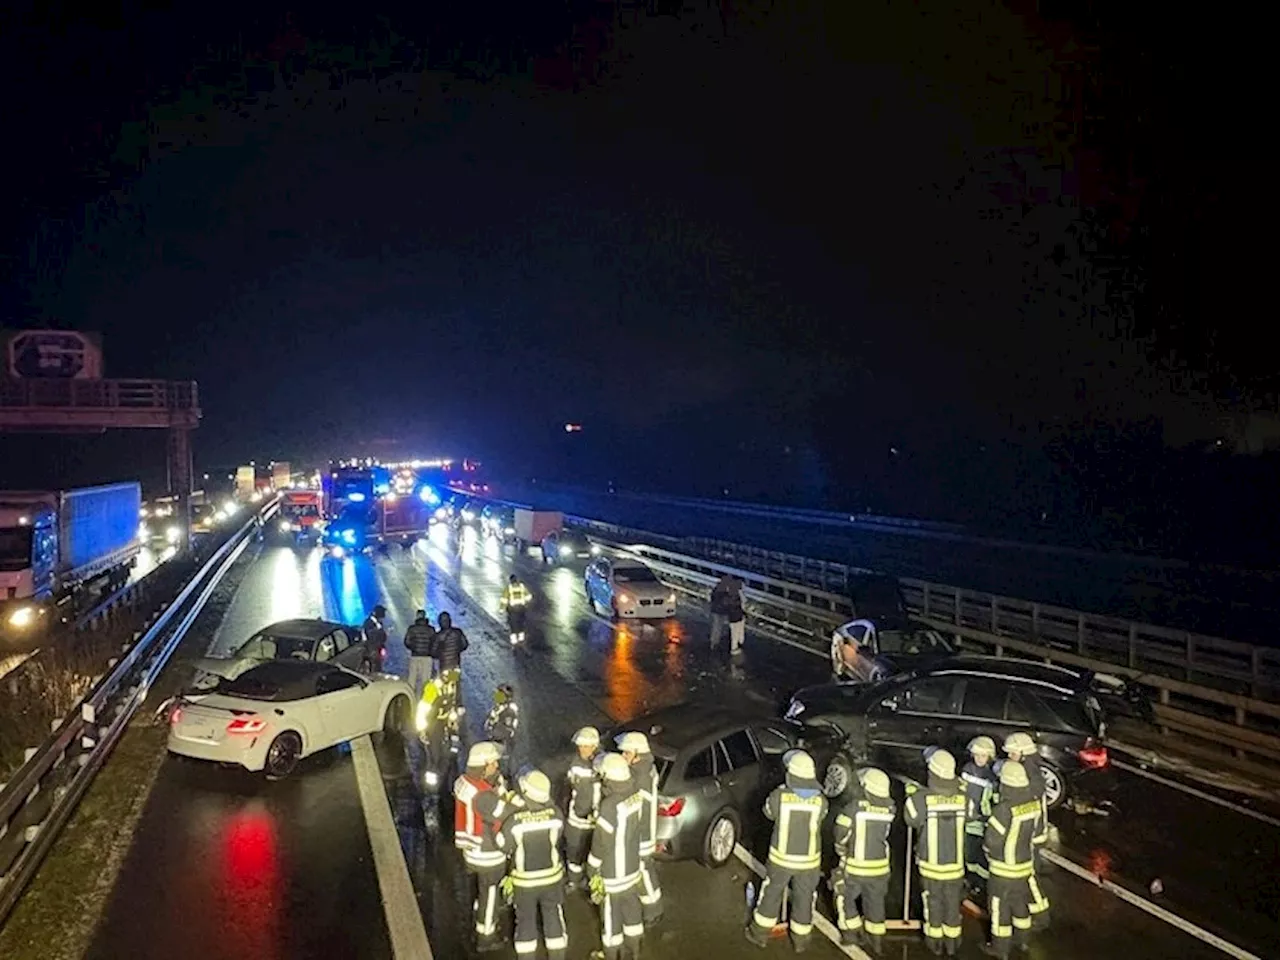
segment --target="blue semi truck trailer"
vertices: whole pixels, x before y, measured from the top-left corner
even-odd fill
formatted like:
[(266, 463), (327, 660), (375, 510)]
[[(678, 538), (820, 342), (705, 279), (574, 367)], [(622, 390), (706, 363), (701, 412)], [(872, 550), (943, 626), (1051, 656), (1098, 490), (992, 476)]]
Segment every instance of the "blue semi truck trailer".
[(93, 598), (96, 586), (110, 591), (126, 583), (141, 547), (140, 536), (141, 487), (138, 483), (130, 482), (61, 491), (0, 491), (0, 635), (39, 633), (53, 624), (70, 620)]

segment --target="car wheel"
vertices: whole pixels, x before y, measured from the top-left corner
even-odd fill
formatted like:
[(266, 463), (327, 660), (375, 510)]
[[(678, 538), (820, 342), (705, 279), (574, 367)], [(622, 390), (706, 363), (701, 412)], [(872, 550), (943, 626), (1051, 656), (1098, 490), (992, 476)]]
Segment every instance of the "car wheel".
[(703, 864), (714, 869), (721, 868), (733, 858), (739, 835), (739, 824), (737, 814), (727, 807), (713, 817), (704, 836), (701, 859)]
[(1068, 792), (1065, 779), (1057, 768), (1042, 763), (1041, 767), (1044, 784), (1044, 793), (1047, 807), (1052, 810), (1063, 803), (1067, 797)]
[(387, 705), (384, 715), (382, 727), (382, 740), (385, 742), (405, 735), (409, 728), (409, 700), (403, 696), (397, 696)]
[(839, 799), (850, 789), (855, 777), (855, 773), (852, 762), (846, 757), (838, 754), (829, 764), (825, 773), (822, 786), (824, 795), (831, 799)]
[(269, 779), (281, 779), (288, 776), (296, 767), (302, 755), (302, 741), (298, 734), (290, 731), (277, 735), (268, 748), (264, 768), (265, 773)]

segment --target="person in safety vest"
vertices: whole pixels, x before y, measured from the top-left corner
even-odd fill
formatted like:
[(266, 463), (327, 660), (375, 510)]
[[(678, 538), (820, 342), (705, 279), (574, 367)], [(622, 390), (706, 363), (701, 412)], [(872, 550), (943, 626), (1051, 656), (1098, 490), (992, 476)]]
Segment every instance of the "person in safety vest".
[(922, 791), (915, 783), (908, 786), (903, 820), (916, 831), (916, 861), (920, 877), (925, 940), (932, 954), (954, 956), (958, 951), (962, 931), (961, 920), (965, 872), (964, 848), (966, 799), (956, 775), (955, 759), (948, 751), (932, 747), (927, 752), (928, 784)]
[(1028, 882), (1031, 896), (1030, 911), (1036, 929), (1048, 927), (1050, 902), (1043, 890), (1039, 880), (1040, 850), (1048, 840), (1048, 804), (1044, 771), (1038, 753), (1036, 742), (1027, 732), (1017, 732), (1008, 736), (1003, 745), (1008, 759), (1022, 764), (1027, 775), (1030, 787), (1038, 798), (1040, 805), (1040, 830), (1034, 839), (1035, 845), (1035, 871)]
[(658, 776), (646, 734), (637, 732), (626, 732), (615, 739), (618, 750), (630, 765), (635, 789), (643, 797), (644, 807), (641, 835), (641, 872), (642, 884), (640, 898), (646, 927), (656, 926), (661, 920), (663, 912), (662, 893), (654, 861), (657, 840)]
[(510, 804), (503, 797), (504, 787), (499, 770), (500, 750), (495, 743), (483, 741), (472, 746), (468, 754), (466, 770), (455, 782), (455, 844), (461, 851), (468, 870), (475, 877), (474, 926), (479, 953), (502, 948), (498, 924), (499, 892), (506, 870), (506, 855), (497, 843), (499, 825), (510, 809)]
[(512, 574), (501, 598), (501, 605), (507, 614), (510, 641), (513, 645), (525, 641), (525, 631), (528, 608), (532, 601), (532, 594), (516, 575)]
[(592, 954), (593, 960), (638, 960), (644, 929), (639, 893), (641, 886), (640, 851), (644, 805), (643, 797), (634, 787), (631, 767), (621, 755), (610, 753), (603, 756), (600, 762), (602, 796), (592, 836), (592, 845), (588, 860), (589, 885), (592, 901), (601, 905), (603, 950)]
[(539, 914), (548, 960), (564, 960), (568, 945), (568, 938), (564, 915), (564, 869), (560, 852), (560, 842), (565, 822), (551, 799), (551, 785), (547, 775), (533, 769), (519, 779), (520, 805), (504, 819), (497, 839), (508, 858), (509, 872), (504, 884), (509, 891), (515, 910), (515, 950), (518, 957), (532, 957), (537, 953), (539, 938)]
[(575, 753), (567, 774), (567, 823), (565, 835), (565, 847), (570, 886), (577, 886), (584, 879), (584, 867), (589, 849), (597, 811), (601, 798), (601, 781), (594, 767), (594, 761), (599, 754), (600, 734), (594, 726), (580, 728), (574, 735)]
[(979, 736), (969, 741), (968, 748), (971, 759), (962, 767), (961, 776), (966, 797), (966, 818), (965, 859), (969, 894), (980, 900), (984, 897), (988, 873), (983, 845), (986, 824), (991, 812), (998, 781), (992, 762), (996, 753), (995, 743), (989, 736)]
[[(881, 955), (886, 927), (885, 901), (888, 891), (890, 872), (889, 839), (897, 808), (890, 796), (890, 779), (881, 769), (867, 768), (858, 772), (861, 796), (856, 791), (837, 816), (835, 824), (835, 846), (839, 861), (832, 884), (842, 942), (845, 946), (867, 941), (877, 956)], [(860, 897), (862, 906), (861, 913), (857, 905)]]
[(812, 932), (814, 904), (821, 873), (821, 831), (828, 805), (817, 781), (814, 761), (806, 751), (792, 750), (785, 757), (785, 782), (772, 791), (765, 804), (764, 813), (774, 824), (770, 843), (766, 876), (757, 896), (751, 923), (746, 930), (747, 939), (761, 947), (767, 946), (769, 936), (780, 917), (784, 895), (790, 889), (790, 908), (789, 927), (792, 944), (797, 953), (808, 949)]
[(458, 689), (459, 671), (450, 669), (439, 674), (426, 683), (417, 709), (415, 726), (426, 756), (424, 766), (424, 784), (433, 789), (439, 784), (453, 753), (460, 747), (460, 720), (466, 709), (460, 705)]
[(1031, 911), (1032, 895), (1030, 883), (1034, 876), (1035, 839), (1042, 831), (1039, 793), (1032, 785), (1023, 763), (1009, 760), (1000, 765), (1000, 793), (987, 824), (984, 843), (989, 872), (988, 889), (991, 941), (987, 946), (987, 952), (1007, 960), (1014, 945), (1026, 948), (1032, 925)]
[(514, 687), (508, 683), (502, 683), (495, 689), (492, 706), (484, 722), (484, 730), (486, 738), (499, 745), (503, 756), (504, 772), (509, 775), (514, 768), (514, 743), (519, 726), (519, 709), (515, 699)]
[(417, 609), (413, 623), (407, 629), (404, 639), (404, 645), (409, 655), (409, 667), (408, 682), (415, 695), (420, 697), (433, 672), (432, 654), (436, 632), (435, 628), (427, 618), (425, 610)]

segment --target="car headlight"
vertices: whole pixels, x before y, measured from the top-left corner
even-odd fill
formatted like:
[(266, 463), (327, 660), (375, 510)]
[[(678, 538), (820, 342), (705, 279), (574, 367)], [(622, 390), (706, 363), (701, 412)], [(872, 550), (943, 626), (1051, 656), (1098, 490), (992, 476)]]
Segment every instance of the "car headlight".
[(597, 544), (591, 544), (590, 548), (590, 552), (593, 556), (597, 556), (600, 554), (601, 550), (600, 546)]
[(792, 700), (784, 717), (789, 720), (796, 720), (804, 711), (804, 705), (800, 702), (796, 700)]
[(624, 593), (621, 593), (618, 598), (621, 603), (625, 604), (629, 604), (632, 602), (632, 598), (628, 595)]
[(289, 521), (285, 520), (280, 523), (279, 528), (282, 532), (290, 532), (293, 528), (293, 524)]
[(515, 533), (514, 527), (504, 527), (504, 534), (510, 535)]
[(165, 536), (166, 540), (169, 544), (176, 544), (179, 540), (182, 534), (178, 526), (171, 526), (167, 528)]
[(332, 547), (330, 552), (332, 557), (336, 559), (342, 559), (345, 555), (345, 551), (343, 547), (336, 545)]
[(559, 552), (560, 556), (564, 557), (568, 557), (572, 555), (573, 551), (572, 547), (565, 545), (561, 545), (559, 548)]
[(354, 544), (356, 540), (356, 536), (355, 531), (349, 529), (342, 531), (342, 539), (349, 544)]
[(677, 600), (677, 595), (673, 592), (668, 595), (667, 602), (670, 604), (675, 604)]
[(33, 623), (36, 618), (36, 611), (34, 607), (21, 607), (13, 611), (8, 618), (9, 625), (19, 629), (28, 627)]

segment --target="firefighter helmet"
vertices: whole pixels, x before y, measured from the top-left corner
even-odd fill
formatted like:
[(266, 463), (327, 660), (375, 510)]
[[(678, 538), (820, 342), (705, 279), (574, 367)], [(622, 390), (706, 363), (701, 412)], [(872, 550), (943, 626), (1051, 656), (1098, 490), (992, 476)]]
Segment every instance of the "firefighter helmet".
[(1001, 785), (1006, 787), (1021, 788), (1029, 787), (1030, 781), (1024, 765), (1019, 762), (1010, 760), (1002, 764), (999, 775)]
[(616, 737), (615, 742), (618, 749), (623, 752), (630, 752), (638, 754), (646, 754), (650, 752), (649, 742), (645, 734), (634, 731), (628, 731)]
[(601, 765), (601, 775), (607, 781), (623, 783), (631, 780), (631, 773), (630, 766), (620, 754), (610, 753), (604, 756)]
[(473, 745), (468, 752), (467, 767), (481, 767), (500, 761), (501, 753), (497, 744), (491, 741), (482, 741)]
[(551, 787), (549, 779), (544, 773), (535, 769), (529, 771), (519, 778), (519, 784), (520, 792), (527, 798), (536, 803), (548, 803), (550, 799), (550, 793)]
[(574, 744), (578, 746), (598, 746), (600, 742), (600, 733), (594, 726), (586, 726), (578, 730), (573, 737)]
[(864, 768), (858, 772), (858, 778), (867, 793), (874, 796), (887, 798), (890, 794), (891, 785), (888, 775), (883, 771), (877, 768)]

